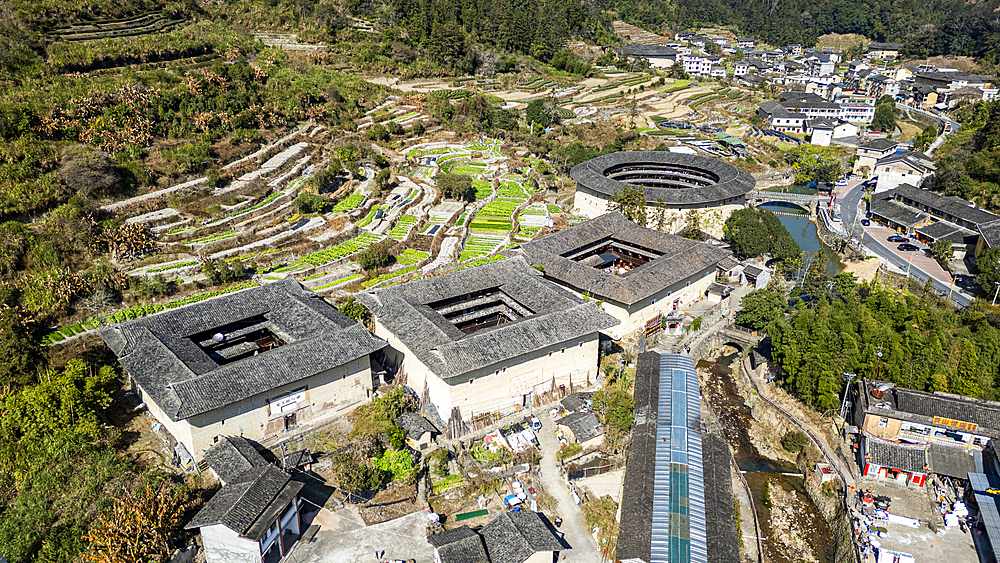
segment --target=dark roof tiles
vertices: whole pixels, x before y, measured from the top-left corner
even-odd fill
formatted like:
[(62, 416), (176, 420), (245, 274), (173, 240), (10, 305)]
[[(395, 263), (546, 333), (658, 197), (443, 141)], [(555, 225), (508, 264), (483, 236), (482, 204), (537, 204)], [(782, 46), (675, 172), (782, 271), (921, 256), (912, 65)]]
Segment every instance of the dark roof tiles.
[(480, 533), (485, 542), (491, 563), (522, 563), (537, 552), (557, 552), (568, 548), (556, 534), (550, 523), (539, 513), (523, 510), (519, 512), (503, 512), (483, 528)]
[[(520, 251), (532, 265), (543, 266), (545, 276), (577, 288), (580, 292), (630, 305), (648, 298), (667, 288), (716, 265), (732, 253), (708, 244), (638, 226), (617, 212), (612, 212), (522, 245)], [(611, 237), (616, 240), (654, 250), (662, 255), (622, 275), (613, 274), (567, 258), (562, 254)]]
[(222, 436), (219, 442), (210, 447), (204, 454), (204, 458), (223, 482), (231, 483), (240, 475), (253, 468), (267, 465), (266, 461), (257, 451), (251, 443), (241, 436)]
[(466, 526), (462, 526), (449, 530), (428, 536), (427, 540), (437, 551), (441, 563), (490, 563), (482, 538), (474, 531)]
[(568, 428), (572, 433), (577, 442), (585, 442), (598, 437), (604, 434), (600, 424), (596, 416), (593, 412), (575, 412), (557, 420), (557, 424)]
[(415, 440), (419, 440), (425, 432), (439, 433), (438, 429), (429, 421), (425, 418), (416, 413), (408, 412), (399, 416), (396, 420), (396, 424), (405, 430), (409, 438)]
[(249, 469), (237, 477), (234, 482), (223, 487), (206, 503), (185, 528), (190, 529), (218, 524), (222, 524), (244, 537), (257, 540), (262, 537), (278, 512), (288, 505), (302, 487), (302, 483), (291, 481), (287, 473), (271, 465), (266, 465)]
[(756, 185), (753, 176), (738, 168), (713, 158), (660, 151), (625, 151), (602, 155), (573, 167), (570, 174), (577, 183), (606, 196), (612, 196), (627, 184), (607, 177), (604, 173), (610, 168), (622, 166), (633, 166), (647, 163), (659, 166), (673, 165), (680, 169), (691, 168), (712, 174), (717, 180), (709, 185), (678, 188), (643, 186), (646, 202), (657, 203), (660, 199), (666, 205), (688, 205), (711, 204), (743, 196)]
[[(355, 297), (371, 311), (378, 321), (403, 342), (420, 361), (440, 378), (452, 378), (561, 344), (618, 325), (619, 321), (604, 312), (594, 303), (586, 303), (565, 290), (543, 279), (542, 274), (527, 264), (523, 258), (516, 257), (465, 270), (368, 292), (360, 292)], [(427, 304), (492, 289), (497, 289), (532, 313), (516, 320), (470, 334), (465, 334)]]
[[(387, 343), (373, 336), (361, 325), (348, 318), (293, 280), (289, 280), (253, 288), (142, 318), (103, 328), (100, 333), (122, 365), (142, 388), (172, 420), (180, 420), (221, 407), (318, 374), (362, 357), (385, 347)], [(241, 323), (270, 329), (288, 344), (228, 363), (217, 363), (191, 339), (195, 336), (210, 333), (217, 328)]]

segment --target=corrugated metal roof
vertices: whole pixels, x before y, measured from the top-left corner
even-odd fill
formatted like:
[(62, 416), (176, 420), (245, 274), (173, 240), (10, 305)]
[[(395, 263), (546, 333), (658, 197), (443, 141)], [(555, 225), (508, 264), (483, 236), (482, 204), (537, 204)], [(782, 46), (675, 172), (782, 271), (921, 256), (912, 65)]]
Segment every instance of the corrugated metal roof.
[(999, 555), (996, 546), (1000, 545), (1000, 509), (998, 505), (1000, 498), (985, 491), (989, 489), (1000, 489), (1000, 476), (980, 473), (969, 473), (968, 476), (970, 484), (974, 491), (975, 496), (991, 546), (994, 561)]
[(660, 374), (657, 417), (656, 456), (653, 499), (652, 536), (650, 549), (651, 563), (708, 563), (702, 449), (700, 430), (700, 401), (698, 377), (690, 356), (678, 354), (661, 354), (660, 359)]

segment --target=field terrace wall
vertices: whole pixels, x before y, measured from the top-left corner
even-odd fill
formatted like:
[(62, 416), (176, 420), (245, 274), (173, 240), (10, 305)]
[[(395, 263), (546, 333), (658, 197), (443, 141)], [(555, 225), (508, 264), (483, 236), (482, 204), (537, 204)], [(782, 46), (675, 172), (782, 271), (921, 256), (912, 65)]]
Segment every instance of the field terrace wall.
[(616, 325), (618, 321), (595, 306), (544, 280), (540, 273), (519, 257), (435, 277), (358, 294), (356, 298), (374, 314), (375, 334), (390, 342), (385, 354), (388, 362), (396, 366), (409, 388), (432, 403), (444, 422), (459, 423), (485, 413), (507, 414), (532, 405), (534, 397), (561, 385), (580, 384), (597, 377), (598, 332)]
[[(512, 255), (523, 255), (531, 265), (542, 268), (545, 277), (581, 296), (600, 301), (603, 309), (621, 322), (613, 331), (625, 335), (644, 328), (646, 322), (660, 315), (667, 315), (705, 297), (709, 286), (714, 281), (719, 262), (731, 255), (729, 251), (704, 243), (638, 226), (617, 212), (612, 212), (553, 234), (536, 239), (508, 253)], [(600, 267), (614, 254), (614, 267), (634, 253), (648, 260), (622, 275)], [(608, 244), (616, 246), (611, 250), (605, 249)], [(590, 262), (596, 258), (601, 264)]]
[(197, 459), (223, 435), (239, 435), (266, 443), (280, 438), (288, 431), (324, 420), (371, 399), (372, 383), (369, 355), (384, 348), (387, 343), (372, 336), (363, 326), (349, 319), (293, 280), (258, 287), (101, 329), (101, 335), (130, 376), (131, 383), (153, 416)]

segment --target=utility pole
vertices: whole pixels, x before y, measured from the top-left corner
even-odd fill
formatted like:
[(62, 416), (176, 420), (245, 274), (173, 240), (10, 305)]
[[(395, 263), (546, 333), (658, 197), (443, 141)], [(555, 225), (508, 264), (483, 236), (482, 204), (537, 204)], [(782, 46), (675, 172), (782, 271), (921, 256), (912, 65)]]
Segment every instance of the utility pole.
[(876, 357), (875, 374), (875, 379), (878, 380), (879, 378), (879, 366), (880, 360), (883, 354), (882, 351), (882, 345), (880, 344), (876, 346), (877, 351), (876, 353), (877, 359)]
[(845, 413), (847, 400), (852, 380), (858, 376), (855, 373), (845, 372), (841, 375), (847, 382), (845, 388), (842, 404), (839, 416), (846, 427)]
[(1000, 291), (1000, 282), (996, 282), (997, 288), (994, 297), (992, 301), (992, 306), (996, 306), (997, 295)]

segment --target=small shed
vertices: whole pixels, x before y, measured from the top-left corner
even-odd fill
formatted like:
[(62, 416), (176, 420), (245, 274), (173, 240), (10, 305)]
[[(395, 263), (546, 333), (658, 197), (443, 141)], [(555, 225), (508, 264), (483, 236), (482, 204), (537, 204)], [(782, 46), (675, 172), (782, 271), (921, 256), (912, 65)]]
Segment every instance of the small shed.
[(397, 425), (404, 429), (406, 433), (406, 440), (408, 445), (415, 450), (424, 450), (430, 445), (435, 435), (440, 433), (430, 421), (416, 413), (407, 412), (400, 415), (395, 421)]
[(599, 446), (603, 443), (604, 433), (596, 416), (593, 412), (576, 412), (562, 418), (557, 421), (557, 425), (564, 428), (568, 433), (570, 438), (580, 443), (583, 448), (586, 449)]

